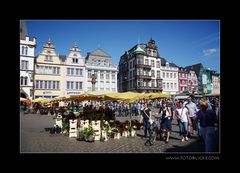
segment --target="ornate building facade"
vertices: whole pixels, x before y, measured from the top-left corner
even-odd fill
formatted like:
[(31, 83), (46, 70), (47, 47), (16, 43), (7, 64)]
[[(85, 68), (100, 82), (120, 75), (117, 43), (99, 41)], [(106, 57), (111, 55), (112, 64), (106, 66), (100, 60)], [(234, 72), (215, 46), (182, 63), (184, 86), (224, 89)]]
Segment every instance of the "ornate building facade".
[(160, 69), (161, 63), (160, 56), (158, 52), (158, 49), (153, 39), (150, 39), (148, 43), (146, 44), (138, 44), (136, 45), (132, 48), (124, 53), (120, 58), (119, 66), (118, 81), (118, 88), (119, 92), (133, 91), (140, 92), (161, 92), (162, 90), (162, 79), (160, 75)]
[(63, 95), (66, 96), (79, 95), (86, 91), (85, 74), (85, 60), (82, 56), (80, 52), (80, 50), (76, 44), (70, 49), (70, 52), (67, 58), (66, 59), (63, 69), (64, 77), (65, 78), (60, 81), (63, 81), (64, 91)]
[(42, 51), (37, 57), (35, 60), (35, 74), (34, 78), (35, 94), (35, 98), (43, 97), (46, 98), (52, 98), (63, 95), (64, 88), (63, 81), (65, 76), (64, 71), (63, 65), (64, 65), (66, 58), (66, 56), (57, 55), (55, 48), (53, 44), (49, 38), (49, 41), (43, 46), (43, 50)]

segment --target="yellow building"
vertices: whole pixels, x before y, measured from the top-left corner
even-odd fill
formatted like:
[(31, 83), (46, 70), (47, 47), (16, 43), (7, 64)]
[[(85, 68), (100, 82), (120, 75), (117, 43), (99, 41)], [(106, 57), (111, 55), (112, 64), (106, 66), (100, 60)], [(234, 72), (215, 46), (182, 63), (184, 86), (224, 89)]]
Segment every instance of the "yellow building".
[(39, 54), (35, 60), (35, 66), (34, 87), (34, 94), (35, 98), (43, 97), (48, 98), (52, 98), (63, 95), (64, 87), (64, 66), (66, 58), (66, 56), (58, 56), (52, 43), (49, 38), (49, 40), (43, 47), (43, 51)]

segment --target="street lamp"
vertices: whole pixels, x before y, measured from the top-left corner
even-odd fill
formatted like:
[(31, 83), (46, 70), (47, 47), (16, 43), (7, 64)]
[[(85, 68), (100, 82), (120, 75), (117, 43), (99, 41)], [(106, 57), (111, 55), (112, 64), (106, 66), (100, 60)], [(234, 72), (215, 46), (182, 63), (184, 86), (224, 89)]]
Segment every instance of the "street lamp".
[(95, 86), (97, 77), (94, 72), (91, 76), (92, 81), (91, 79), (92, 87), (92, 91), (95, 91)]
[(30, 97), (31, 95), (33, 100), (34, 98), (34, 77), (33, 72), (29, 71), (28, 72), (27, 71), (29, 78), (32, 83), (32, 92), (30, 89)]

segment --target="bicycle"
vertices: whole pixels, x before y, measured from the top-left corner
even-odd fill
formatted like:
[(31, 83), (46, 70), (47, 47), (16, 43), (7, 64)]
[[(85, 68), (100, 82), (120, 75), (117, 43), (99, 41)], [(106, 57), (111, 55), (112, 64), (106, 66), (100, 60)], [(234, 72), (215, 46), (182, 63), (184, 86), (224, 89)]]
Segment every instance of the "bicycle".
[(157, 137), (160, 133), (160, 123), (159, 121), (160, 117), (155, 117), (155, 118), (152, 124), (150, 124), (150, 126), (148, 130), (149, 132), (149, 137), (147, 141), (146, 140), (145, 145), (149, 145), (148, 144), (151, 146), (154, 145), (155, 141), (156, 141)]

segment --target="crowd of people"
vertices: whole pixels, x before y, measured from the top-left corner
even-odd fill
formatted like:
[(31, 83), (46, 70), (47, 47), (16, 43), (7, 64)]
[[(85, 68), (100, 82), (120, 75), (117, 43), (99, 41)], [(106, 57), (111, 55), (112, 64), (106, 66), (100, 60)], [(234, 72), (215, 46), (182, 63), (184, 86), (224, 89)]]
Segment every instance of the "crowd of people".
[[(170, 99), (162, 99), (161, 102), (158, 115), (160, 116), (160, 135), (164, 139), (166, 143), (168, 143), (172, 128), (172, 120), (176, 118), (179, 128), (179, 136), (181, 137), (181, 141), (188, 141), (189, 137), (193, 136), (197, 133), (199, 137), (203, 139), (205, 144), (205, 152), (214, 152), (218, 150), (218, 144), (219, 124), (219, 120), (220, 110), (219, 103), (217, 98), (208, 98), (204, 97), (200, 99), (193, 99), (192, 97), (188, 97), (186, 101), (181, 101), (175, 100), (174, 102)], [(146, 137), (150, 127), (149, 118), (151, 118), (151, 106), (146, 103), (144, 108), (142, 112), (144, 128), (144, 134)]]
[(172, 125), (172, 120), (176, 119), (179, 127), (179, 134), (181, 142), (188, 141), (191, 136), (196, 134), (204, 140), (205, 146), (205, 151), (208, 152), (216, 151), (218, 144), (218, 136), (220, 109), (219, 101), (216, 97), (210, 98), (205, 97), (201, 98), (188, 97), (188, 100), (161, 99), (149, 100), (144, 99), (138, 100), (132, 103), (119, 102), (115, 101), (92, 101), (80, 102), (76, 101), (68, 102), (65, 107), (61, 107), (57, 104), (54, 104), (46, 106), (38, 103), (30, 104), (25, 104), (21, 107), (25, 112), (29, 111), (36, 114), (38, 111), (42, 114), (49, 114), (56, 115), (59, 113), (64, 116), (68, 115), (76, 119), (74, 112), (79, 112), (82, 119), (97, 120), (107, 120), (105, 121), (114, 120), (120, 116), (126, 117), (129, 116), (141, 116), (144, 129), (144, 136), (148, 137), (150, 126), (149, 119), (154, 118), (152, 112), (157, 110), (157, 115), (160, 125), (160, 137), (168, 144), (171, 135)]

